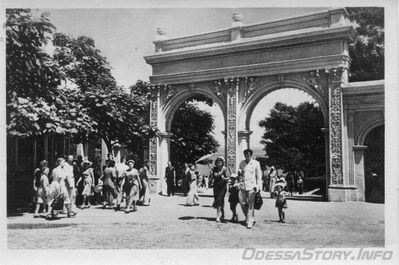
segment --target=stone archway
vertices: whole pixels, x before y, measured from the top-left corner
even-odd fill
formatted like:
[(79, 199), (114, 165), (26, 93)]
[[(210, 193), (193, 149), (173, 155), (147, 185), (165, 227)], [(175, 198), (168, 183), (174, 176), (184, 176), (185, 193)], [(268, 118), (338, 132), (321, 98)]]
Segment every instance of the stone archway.
[[(242, 107), (239, 125), (248, 131), (252, 131), (250, 123), (256, 107), (258, 106), (261, 100), (273, 92), (283, 89), (296, 89), (304, 92), (315, 100), (320, 107), (323, 118), (323, 123), (320, 127), (320, 132), (323, 134), (324, 142), (323, 146), (325, 151), (324, 155), (325, 159), (324, 166), (325, 169), (324, 176), (321, 180), (321, 184), (320, 188), (322, 191), (325, 200), (327, 195), (326, 193), (329, 183), (329, 170), (327, 166), (329, 162), (328, 151), (329, 150), (328, 139), (329, 113), (326, 100), (324, 96), (325, 91), (321, 88), (316, 90), (303, 81), (286, 80), (283, 82), (273, 82), (267, 83), (255, 90)], [(286, 79), (288, 77), (291, 75), (286, 75)]]
[[(161, 179), (169, 139), (168, 128), (171, 115), (177, 104), (196, 89), (217, 99), (225, 116), (226, 137), (225, 135), (226, 165), (230, 173), (236, 172), (242, 151), (249, 146), (248, 118), (261, 95), (279, 87), (290, 87), (302, 89), (315, 98), (322, 108), (325, 124), (327, 168), (328, 188), (328, 200), (335, 201), (362, 200), (358, 197), (359, 187), (355, 176), (357, 171), (355, 163), (356, 149), (354, 136), (357, 126), (352, 120), (350, 96), (358, 97), (359, 86), (351, 87), (348, 82), (348, 72), (350, 61), (348, 45), (354, 38), (354, 29), (348, 18), (348, 14), (343, 7), (309, 15), (276, 21), (247, 25), (242, 24), (242, 15), (237, 22), (237, 16), (233, 16), (233, 22), (231, 28), (203, 34), (167, 39), (165, 29), (159, 31), (155, 41), (155, 53), (144, 58), (152, 67), (153, 73), (149, 80), (154, 84), (151, 90), (151, 104), (150, 111), (151, 125), (160, 128), (160, 137), (151, 139), (149, 156), (152, 166), (152, 174)], [(375, 97), (371, 88), (365, 87), (361, 93)], [(383, 97), (383, 85), (378, 84), (378, 97)]]

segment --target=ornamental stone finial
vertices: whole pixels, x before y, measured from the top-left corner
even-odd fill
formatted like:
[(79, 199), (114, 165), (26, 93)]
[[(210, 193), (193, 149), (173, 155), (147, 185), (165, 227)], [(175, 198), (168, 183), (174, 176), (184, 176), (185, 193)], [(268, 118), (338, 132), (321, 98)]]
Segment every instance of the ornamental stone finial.
[(166, 27), (165, 27), (162, 26), (158, 27), (156, 31), (157, 33), (156, 40), (164, 40), (166, 38), (167, 30), (166, 32)]
[(243, 24), (242, 19), (243, 21), (244, 17), (241, 12), (234, 12), (232, 15), (233, 22), (232, 25), (233, 27), (238, 26), (242, 26)]

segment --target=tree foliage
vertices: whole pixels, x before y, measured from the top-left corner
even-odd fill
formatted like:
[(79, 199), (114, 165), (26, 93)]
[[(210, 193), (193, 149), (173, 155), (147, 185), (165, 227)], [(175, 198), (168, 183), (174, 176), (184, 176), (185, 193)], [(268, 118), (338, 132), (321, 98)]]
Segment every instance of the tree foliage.
[(356, 29), (358, 36), (353, 45), (351, 45), (349, 50), (352, 61), (350, 71), (350, 82), (384, 79), (384, 8), (376, 7), (362, 7), (360, 8), (347, 8), (350, 20), (355, 22), (359, 25)]
[[(85, 35), (74, 38), (61, 33), (55, 33), (55, 27), (45, 14), (38, 18), (34, 18), (29, 9), (7, 9), (6, 35), (7, 39), (6, 49), (7, 55), (6, 65), (7, 73), (7, 127), (8, 135), (21, 136), (27, 136), (45, 134), (72, 134), (76, 140), (81, 141), (89, 137), (102, 138), (110, 151), (114, 143), (128, 143), (150, 137), (156, 130), (148, 125), (148, 102), (146, 98), (148, 84), (140, 81), (132, 87), (130, 96), (122, 87), (118, 87), (111, 73), (111, 67), (107, 60), (95, 46), (95, 41)], [(53, 56), (48, 53), (50, 41), (54, 47)]]
[(70, 91), (60, 84), (64, 75), (57, 62), (46, 52), (45, 48), (55, 30), (55, 26), (51, 24), (47, 16), (43, 15), (39, 18), (33, 18), (29, 9), (6, 9), (6, 68), (7, 112), (7, 131), (9, 136), (28, 136), (53, 133), (63, 134), (76, 132), (80, 129), (90, 130), (92, 126), (84, 108), (78, 104), (73, 103), (78, 96), (74, 91)]
[(125, 144), (131, 141), (132, 138), (136, 139), (148, 136), (152, 131), (147, 121), (148, 106), (146, 96), (144, 92), (146, 84), (140, 81), (130, 89), (130, 95), (123, 88), (118, 87), (111, 73), (111, 69), (107, 60), (96, 47), (93, 40), (85, 36), (81, 36), (76, 39), (61, 33), (56, 33), (54, 39), (54, 45), (56, 48), (54, 54), (54, 58), (58, 61), (68, 80), (78, 87), (81, 95), (79, 101), (87, 111), (90, 118), (94, 125), (93, 130), (89, 131), (82, 130), (79, 135), (83, 137), (91, 136), (98, 137), (104, 140), (110, 152), (112, 147), (115, 143), (121, 143)]
[(215, 138), (211, 134), (215, 128), (213, 116), (209, 112), (201, 110), (193, 103), (193, 100), (197, 100), (202, 98), (193, 97), (182, 104), (177, 110), (173, 119), (171, 133), (172, 131), (171, 144), (171, 159), (178, 168), (182, 168), (183, 163), (193, 163), (201, 157), (210, 153), (216, 152), (219, 145)]
[(259, 122), (259, 127), (264, 127), (265, 131), (262, 142), (265, 146), (266, 152), (269, 158), (269, 164), (290, 171), (304, 171), (310, 176), (320, 176), (324, 174), (325, 166), (325, 157), (324, 136), (321, 130), (323, 126), (323, 117), (319, 106), (313, 103), (305, 102), (296, 107), (291, 106), (281, 103), (276, 103), (274, 107), (271, 111), (270, 116)]

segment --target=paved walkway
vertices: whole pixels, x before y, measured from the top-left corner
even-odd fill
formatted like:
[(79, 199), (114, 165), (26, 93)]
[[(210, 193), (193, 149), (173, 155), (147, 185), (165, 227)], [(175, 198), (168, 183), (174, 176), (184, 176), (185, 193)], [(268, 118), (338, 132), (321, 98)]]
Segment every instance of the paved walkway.
[[(269, 247), (283, 248), (296, 247), (384, 247), (384, 205), (367, 203), (340, 203), (316, 201), (289, 200), (285, 224), (277, 222), (278, 218), (277, 210), (274, 206), (274, 200), (266, 198), (266, 192), (262, 209), (256, 212), (256, 223), (253, 229), (249, 230), (241, 223), (228, 222), (219, 224), (215, 222), (216, 210), (211, 207), (213, 200), (210, 190), (200, 193), (200, 206), (184, 207), (185, 197), (178, 195), (171, 197), (153, 195), (150, 206), (140, 206), (138, 211), (127, 214), (109, 209), (102, 210), (101, 206), (93, 206), (89, 209), (80, 210), (76, 217), (68, 218), (61, 214), (59, 219), (48, 221), (43, 218), (34, 219), (32, 213), (24, 213), (19, 216), (8, 216), (8, 248), (80, 248), (88, 249), (97, 248), (126, 249), (167, 248), (224, 248)], [(226, 199), (226, 205), (225, 209), (227, 218), (232, 216)], [(239, 220), (243, 220), (243, 215), (238, 205)]]

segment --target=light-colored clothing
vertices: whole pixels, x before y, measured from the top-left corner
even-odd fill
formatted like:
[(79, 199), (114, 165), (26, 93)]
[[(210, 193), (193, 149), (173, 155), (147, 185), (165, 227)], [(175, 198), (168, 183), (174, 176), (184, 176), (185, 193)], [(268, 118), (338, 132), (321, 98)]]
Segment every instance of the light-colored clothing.
[(127, 199), (128, 199), (135, 200), (133, 201), (139, 200), (139, 191), (140, 187), (139, 174), (137, 169), (133, 168), (132, 169), (128, 169), (123, 173), (124, 177), (124, 184), (123, 189), (126, 194)]
[(198, 204), (199, 200), (199, 197), (197, 191), (197, 186), (196, 177), (194, 171), (190, 171), (191, 177), (191, 179), (189, 185), (189, 191), (187, 195), (186, 202), (187, 205), (193, 205)]
[(63, 168), (65, 172), (67, 179), (66, 185), (68, 192), (69, 197), (73, 206), (73, 207), (77, 207), (74, 204), (75, 203), (76, 193), (75, 182), (73, 166), (66, 162)]
[(262, 183), (262, 173), (259, 161), (252, 159), (247, 163), (245, 160), (240, 163), (239, 167), (242, 173), (243, 178), (243, 182), (239, 183), (240, 190), (239, 195), (240, 204), (243, 212), (246, 217), (246, 223), (251, 225), (254, 221), (254, 211), (255, 193), (254, 188), (257, 188), (260, 192)]
[(69, 192), (67, 187), (71, 186), (69, 182), (67, 185), (68, 180), (67, 175), (66, 176), (64, 169), (60, 166), (55, 167), (52, 172), (52, 177), (53, 181), (58, 181), (60, 185), (60, 193), (62, 197), (64, 200), (64, 204), (70, 204), (71, 202), (69, 195)]
[(140, 169), (140, 178), (142, 182), (143, 185), (142, 190), (142, 201), (143, 205), (149, 205), (150, 203), (150, 184), (149, 175), (149, 171), (147, 167), (144, 167)]
[(94, 186), (94, 177), (92, 168), (87, 168), (82, 174), (84, 186), (84, 188), (82, 192), (82, 195), (91, 196), (93, 193), (92, 187)]
[(50, 187), (47, 175), (43, 174), (42, 174), (40, 178), (40, 185), (37, 190), (37, 203), (42, 204), (48, 203), (47, 202), (47, 194), (49, 191), (49, 187)]
[(244, 182), (244, 189), (248, 191), (252, 190), (256, 187), (257, 187), (259, 191), (261, 189), (262, 181), (262, 173), (261, 169), (260, 164), (257, 160), (252, 159), (247, 163), (245, 160), (240, 163), (239, 167), (241, 170), (243, 176)]

